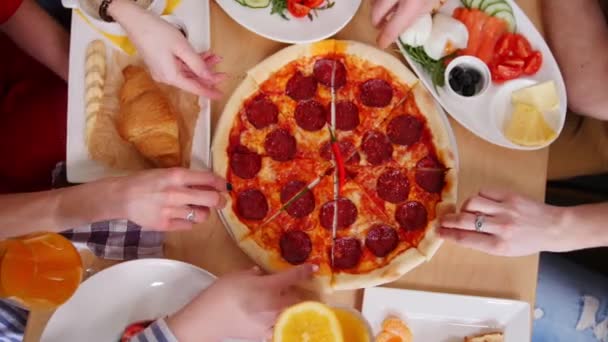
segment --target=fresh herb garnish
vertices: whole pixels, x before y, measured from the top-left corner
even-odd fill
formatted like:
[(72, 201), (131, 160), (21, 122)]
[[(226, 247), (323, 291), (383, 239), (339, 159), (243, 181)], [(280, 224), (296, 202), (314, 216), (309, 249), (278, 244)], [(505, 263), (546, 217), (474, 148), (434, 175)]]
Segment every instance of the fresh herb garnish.
[(271, 15), (276, 14), (280, 15), (283, 19), (288, 20), (290, 19), (285, 15), (285, 11), (287, 10), (287, 0), (271, 0), (272, 9), (271, 10)]
[(423, 46), (417, 47), (413, 47), (405, 44), (399, 39), (399, 43), (402, 47), (415, 62), (421, 65), (424, 70), (430, 74), (433, 83), (435, 87), (443, 87), (445, 84), (445, 78), (444, 76), (446, 68), (446, 61), (452, 58), (454, 54), (443, 57), (439, 60), (435, 60), (428, 56), (424, 50)]

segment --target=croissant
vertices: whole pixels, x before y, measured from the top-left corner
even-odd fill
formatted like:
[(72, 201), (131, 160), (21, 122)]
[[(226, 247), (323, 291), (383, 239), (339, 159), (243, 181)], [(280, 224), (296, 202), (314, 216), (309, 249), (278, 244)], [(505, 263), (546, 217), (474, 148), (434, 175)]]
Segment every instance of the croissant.
[(162, 167), (181, 166), (181, 150), (179, 142), (179, 135), (178, 118), (169, 101), (144, 68), (135, 66), (128, 66), (123, 69), (124, 81), (119, 93), (120, 101), (120, 111), (117, 121), (117, 127), (120, 134), (123, 139), (133, 144), (140, 153), (156, 165)]

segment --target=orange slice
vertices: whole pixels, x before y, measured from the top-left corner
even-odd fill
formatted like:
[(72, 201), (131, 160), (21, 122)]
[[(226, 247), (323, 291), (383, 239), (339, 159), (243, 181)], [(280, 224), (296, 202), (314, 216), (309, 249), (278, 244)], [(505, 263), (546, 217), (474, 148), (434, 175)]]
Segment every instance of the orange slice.
[(298, 304), (287, 309), (280, 315), (274, 329), (273, 342), (344, 342), (340, 323), (334, 311), (329, 307), (321, 303), (308, 301)]

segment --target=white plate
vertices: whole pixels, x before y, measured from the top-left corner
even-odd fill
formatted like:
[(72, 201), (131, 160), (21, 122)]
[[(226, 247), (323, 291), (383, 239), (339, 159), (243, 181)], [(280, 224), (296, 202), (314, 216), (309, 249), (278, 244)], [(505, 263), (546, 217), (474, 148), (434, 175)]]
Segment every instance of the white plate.
[(66, 342), (77, 341), (98, 342), (118, 341), (125, 328), (132, 323), (145, 320), (153, 320), (176, 312), (215, 280), (214, 276), (206, 271), (186, 263), (164, 259), (142, 259), (119, 264), (97, 273), (83, 283), (71, 299), (54, 313), (42, 335), (41, 342)]
[[(558, 65), (551, 51), (542, 37), (533, 24), (514, 0), (505, 0), (512, 6), (517, 23), (517, 31), (525, 36), (530, 42), (533, 48), (541, 52), (543, 56), (543, 64), (538, 73), (526, 79), (522, 78), (507, 82), (501, 85), (492, 82), (485, 94), (473, 99), (465, 99), (449, 94), (447, 90), (442, 88), (435, 88), (429, 75), (414, 61), (409, 56), (398, 43), (402, 53), (414, 71), (433, 95), (452, 117), (465, 127), (481, 138), (497, 145), (512, 149), (527, 150), (534, 150), (543, 148), (550, 145), (552, 141), (540, 146), (528, 147), (515, 144), (509, 140), (503, 135), (502, 126), (505, 116), (509, 115), (511, 108), (509, 104), (510, 100), (503, 101), (505, 96), (510, 97), (510, 93), (501, 92), (501, 89), (508, 88), (512, 91), (533, 84), (551, 80), (555, 82), (561, 103), (558, 111), (554, 113), (548, 113), (548, 122), (559, 135), (564, 126), (567, 109), (567, 96), (564, 82)], [(460, 0), (448, 0), (440, 11), (451, 16), (455, 8), (463, 6)], [(502, 96), (503, 100), (494, 100), (498, 96)], [(505, 104), (498, 108), (492, 104)]]
[(335, 0), (335, 5), (330, 9), (318, 11), (318, 15), (312, 22), (307, 18), (295, 18), (288, 15), (291, 20), (286, 20), (278, 15), (270, 15), (271, 10), (270, 6), (266, 8), (258, 9), (251, 8), (240, 5), (236, 0), (217, 0), (217, 3), (222, 7), (225, 12), (241, 25), (249, 30), (269, 39), (281, 42), (299, 44), (314, 42), (324, 39), (333, 35), (343, 28), (353, 17), (360, 5), (361, 0)]
[(379, 333), (382, 321), (388, 316), (393, 315), (397, 316), (404, 320), (413, 333), (414, 341), (421, 342), (462, 342), (464, 337), (493, 332), (504, 332), (505, 342), (521, 342), (530, 341), (530, 308), (528, 303), (519, 301), (416, 291), (377, 287), (365, 290), (363, 302), (363, 315), (370, 323), (375, 334)]
[[(91, 27), (75, 12), (72, 16), (70, 51), (70, 66), (68, 96), (67, 149), (67, 173), (68, 181), (74, 183), (90, 182), (102, 178), (127, 174), (127, 172), (110, 168), (103, 164), (92, 159), (85, 143), (85, 128), (84, 79), (85, 53), (87, 45), (94, 39), (105, 39), (109, 58), (114, 52), (113, 45)], [(210, 46), (209, 12), (208, 1), (192, 0), (183, 0), (173, 13), (173, 17), (182, 22), (186, 28), (190, 42), (198, 52), (207, 50)], [(210, 129), (210, 107), (209, 100), (201, 98), (199, 102), (201, 108), (194, 132), (191, 159), (191, 168), (196, 169), (206, 168), (209, 163)]]

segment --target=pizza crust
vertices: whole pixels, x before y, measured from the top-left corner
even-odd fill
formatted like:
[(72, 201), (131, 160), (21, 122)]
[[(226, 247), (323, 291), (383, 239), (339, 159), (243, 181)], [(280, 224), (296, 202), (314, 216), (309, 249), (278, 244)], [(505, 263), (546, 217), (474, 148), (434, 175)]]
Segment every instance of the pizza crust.
[(364, 274), (334, 273), (334, 277), (332, 287), (335, 290), (351, 290), (376, 286), (397, 280), (398, 279), (427, 260), (416, 248), (411, 248), (400, 255), (396, 257), (387, 265), (383, 267)]
[(346, 41), (347, 47), (345, 53), (354, 55), (360, 58), (368, 60), (375, 64), (376, 64), (385, 68), (397, 77), (397, 79), (410, 87), (413, 87), (420, 82), (417, 77), (396, 57), (388, 53), (365, 44), (353, 41)]
[(418, 83), (413, 87), (412, 91), (417, 105), (420, 111), (425, 117), (433, 136), (433, 143), (436, 148), (440, 161), (449, 169), (457, 169), (455, 151), (457, 146), (452, 146), (452, 144), (448, 130), (445, 124), (446, 121), (441, 118), (441, 113), (437, 111), (437, 106), (432, 96), (422, 83)]

